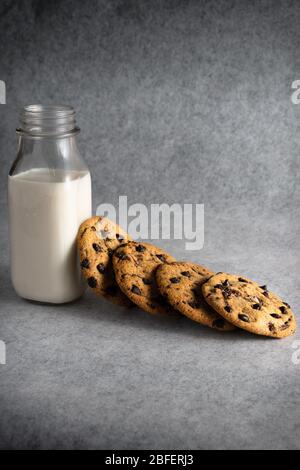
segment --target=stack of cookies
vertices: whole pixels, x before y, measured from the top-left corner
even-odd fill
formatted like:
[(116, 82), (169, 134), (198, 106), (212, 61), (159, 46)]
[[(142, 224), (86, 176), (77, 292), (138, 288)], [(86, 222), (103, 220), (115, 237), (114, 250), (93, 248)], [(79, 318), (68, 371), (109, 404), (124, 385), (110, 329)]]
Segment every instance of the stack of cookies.
[(278, 338), (282, 338), (293, 334), (296, 329), (296, 319), (289, 305), (269, 290), (266, 285), (261, 286), (247, 278), (222, 272), (216, 273), (200, 265), (189, 262), (178, 262), (171, 255), (151, 244), (132, 241), (127, 233), (114, 223), (104, 217), (96, 216), (85, 221), (80, 227), (77, 240), (80, 257), (80, 262), (83, 275), (92, 291), (118, 304), (130, 307), (135, 305), (152, 314), (184, 315), (197, 322), (220, 331), (229, 331), (239, 328), (255, 334)]

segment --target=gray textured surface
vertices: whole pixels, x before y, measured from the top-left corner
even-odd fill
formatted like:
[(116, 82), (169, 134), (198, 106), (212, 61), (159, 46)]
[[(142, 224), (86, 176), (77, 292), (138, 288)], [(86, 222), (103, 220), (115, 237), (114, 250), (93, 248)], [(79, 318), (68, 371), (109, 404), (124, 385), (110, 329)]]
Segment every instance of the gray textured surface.
[(0, 105), (0, 210), (0, 338), (7, 343), (7, 366), (0, 366), (0, 448), (300, 448), (300, 365), (292, 364), (293, 342), (299, 335), (280, 341), (258, 338), (242, 333), (222, 335), (184, 319), (177, 321), (156, 319), (139, 311), (128, 312), (87, 295), (78, 303), (58, 308), (36, 306), (18, 299), (10, 286), (6, 213), (6, 177), (15, 153), (14, 129), (17, 124), (17, 112), (22, 105), (35, 102), (72, 104), (79, 112), (81, 150), (92, 171), (95, 206), (102, 201), (116, 203), (119, 194), (126, 194), (130, 202), (196, 202), (206, 204), (205, 248), (199, 253), (185, 253), (180, 243), (160, 242), (176, 256), (201, 262), (215, 269), (243, 273), (269, 285), (291, 303), (297, 313), (300, 307), (299, 258), (300, 239), (299, 130), (300, 106), (291, 104), (291, 82), (299, 78), (300, 3), (275, 1), (249, 2), (145, 1), (77, 2), (52, 0), (24, 2), (2, 1), (0, 7), (0, 77), (7, 85), (7, 106)]

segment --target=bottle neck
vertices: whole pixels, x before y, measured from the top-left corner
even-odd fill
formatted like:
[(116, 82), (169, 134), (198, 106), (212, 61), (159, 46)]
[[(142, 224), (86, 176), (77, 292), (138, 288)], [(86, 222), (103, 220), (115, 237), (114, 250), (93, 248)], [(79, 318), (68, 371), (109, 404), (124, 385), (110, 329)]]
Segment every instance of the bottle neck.
[(34, 105), (25, 107), (21, 114), (21, 128), (16, 131), (19, 137), (17, 157), (12, 166), (9, 175), (11, 176), (34, 169), (45, 169), (50, 171), (57, 170), (67, 173), (71, 171), (88, 171), (84, 161), (81, 157), (77, 145), (77, 140), (76, 135), (79, 131), (76, 125), (74, 108), (62, 106), (48, 106)]
[(53, 106), (31, 105), (23, 108), (20, 118), (21, 123), (21, 127), (17, 129), (17, 133), (21, 135), (25, 135), (29, 138), (33, 138), (37, 139), (42, 138), (59, 138), (79, 133), (79, 129), (76, 125), (75, 112), (73, 108), (69, 106)]

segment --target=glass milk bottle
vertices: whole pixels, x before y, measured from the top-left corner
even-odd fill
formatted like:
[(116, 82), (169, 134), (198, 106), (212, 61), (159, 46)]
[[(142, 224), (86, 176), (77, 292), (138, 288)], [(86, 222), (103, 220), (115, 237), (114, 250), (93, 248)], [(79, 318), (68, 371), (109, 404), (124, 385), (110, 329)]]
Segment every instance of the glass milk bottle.
[(75, 124), (75, 110), (70, 106), (53, 106), (31, 105), (24, 108), (21, 114), (21, 128), (17, 129), (18, 141), (18, 152), (9, 174), (8, 181), (9, 222), (11, 258), (11, 275), (14, 288), (18, 295), (29, 300), (51, 303), (63, 303), (72, 301), (81, 296), (84, 288), (77, 259), (76, 238), (79, 224), (91, 216), (91, 179), (89, 171), (78, 150), (76, 140), (79, 129)]

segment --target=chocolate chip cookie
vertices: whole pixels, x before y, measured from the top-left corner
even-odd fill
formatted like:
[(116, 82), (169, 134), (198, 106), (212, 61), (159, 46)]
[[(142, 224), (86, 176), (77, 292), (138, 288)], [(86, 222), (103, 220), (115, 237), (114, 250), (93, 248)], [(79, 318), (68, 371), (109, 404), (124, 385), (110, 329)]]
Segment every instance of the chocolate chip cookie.
[(161, 264), (175, 261), (173, 257), (161, 249), (147, 243), (139, 243), (131, 241), (126, 245), (119, 248), (113, 253), (113, 266), (117, 283), (121, 289), (131, 301), (144, 310), (152, 314), (177, 314), (160, 294), (157, 288), (155, 277), (155, 271)]
[(256, 282), (241, 276), (234, 275), (223, 273), (218, 273), (207, 280), (202, 286), (202, 290), (205, 300), (224, 318), (236, 326), (255, 334), (268, 336), (276, 338), (282, 338), (290, 335), (294, 333), (296, 329), (296, 322), (295, 317), (289, 305), (281, 300), (278, 296), (268, 290), (266, 285), (259, 286)]
[(159, 291), (168, 301), (173, 307), (186, 316), (193, 320), (209, 327), (224, 331), (229, 331), (235, 329), (233, 325), (229, 323), (206, 303), (203, 297), (201, 288), (203, 283), (209, 279), (214, 273), (203, 266), (188, 262), (176, 262), (169, 264), (164, 264), (158, 267), (156, 271), (156, 280)]
[(80, 257), (80, 264), (83, 275), (92, 291), (98, 295), (103, 296), (107, 298), (115, 303), (126, 306), (132, 305), (128, 299), (119, 288), (115, 280), (114, 273), (112, 266), (112, 255), (115, 249), (130, 239), (127, 233), (117, 225), (105, 217), (95, 216), (82, 223), (78, 231), (77, 241)]

